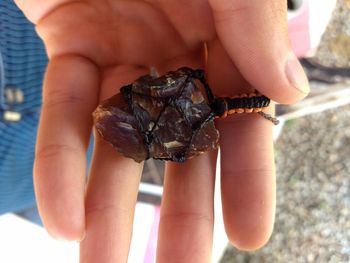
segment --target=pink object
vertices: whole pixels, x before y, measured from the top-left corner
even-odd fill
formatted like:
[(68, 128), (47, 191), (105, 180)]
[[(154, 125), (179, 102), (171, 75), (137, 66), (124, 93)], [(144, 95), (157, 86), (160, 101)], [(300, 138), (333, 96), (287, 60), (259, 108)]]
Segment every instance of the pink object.
[(156, 250), (157, 243), (158, 229), (160, 217), (160, 208), (159, 206), (155, 206), (154, 216), (152, 225), (146, 250), (145, 256), (144, 259), (144, 263), (153, 263), (155, 262)]
[(310, 37), (309, 22), (309, 5), (307, 1), (304, 1), (303, 5), (294, 14), (293, 12), (289, 13), (288, 26), (289, 33), (293, 50), (298, 57), (303, 57), (310, 51), (311, 47)]

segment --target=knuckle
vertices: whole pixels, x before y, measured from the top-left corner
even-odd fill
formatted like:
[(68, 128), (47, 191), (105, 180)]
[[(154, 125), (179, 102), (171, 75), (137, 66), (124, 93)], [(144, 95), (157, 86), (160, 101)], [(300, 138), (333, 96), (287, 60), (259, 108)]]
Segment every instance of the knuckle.
[[(221, 172), (223, 177), (225, 177), (232, 178), (233, 176), (238, 177), (236, 176), (246, 177), (250, 177), (265, 176), (270, 175), (275, 173), (275, 171), (271, 163), (267, 163), (265, 164), (261, 164), (260, 167), (254, 167), (237, 169), (231, 166), (223, 167)], [(268, 151), (262, 148), (260, 151), (264, 152)]]
[(96, 203), (87, 201), (85, 209), (85, 212), (86, 216), (90, 216), (94, 214), (101, 215), (111, 213), (121, 215), (123, 215), (127, 217), (131, 217), (133, 212), (133, 209), (129, 209), (116, 204), (110, 203)]
[(51, 145), (46, 145), (41, 148), (37, 150), (35, 156), (36, 160), (43, 160), (52, 159), (56, 158), (60, 156), (64, 156), (70, 154), (74, 154), (74, 155), (79, 153), (78, 149), (72, 146), (65, 144), (49, 144)]
[(288, 1), (282, 1), (284, 2), (278, 1), (272, 1), (271, 4), (266, 7), (267, 9), (265, 13), (271, 19), (269, 20), (273, 21), (277, 23), (275, 24), (280, 26), (287, 23), (280, 23), (280, 21), (286, 21), (287, 10), (286, 2)]
[(276, 18), (281, 19), (285, 19), (287, 8), (286, 1), (278, 1), (270, 0), (260, 4), (256, 1), (236, 0), (229, 1), (221, 0), (214, 4), (213, 8), (213, 12), (215, 17), (216, 22), (225, 22), (229, 20), (238, 20), (241, 18), (245, 18), (248, 16), (254, 16), (264, 15), (265, 18), (270, 18), (273, 20)]
[(72, 91), (64, 89), (53, 89), (49, 91), (48, 91), (43, 101), (43, 107), (49, 108), (53, 108), (59, 106), (63, 107), (62, 106), (66, 107), (70, 105), (75, 105), (83, 103), (83, 99), (79, 96), (75, 94)]
[(185, 225), (190, 224), (190, 225), (194, 224), (203, 223), (207, 224), (212, 225), (214, 221), (214, 217), (213, 214), (209, 214), (201, 212), (188, 211), (184, 211), (182, 212), (168, 213), (161, 215), (160, 221), (164, 222), (164, 223), (168, 222), (171, 224), (178, 224)]
[(240, 14), (250, 12), (251, 9), (255, 7), (253, 6), (255, 5), (249, 4), (249, 1), (219, 1), (223, 3), (216, 5), (218, 6), (214, 6), (213, 11), (216, 22), (225, 22), (235, 18)]

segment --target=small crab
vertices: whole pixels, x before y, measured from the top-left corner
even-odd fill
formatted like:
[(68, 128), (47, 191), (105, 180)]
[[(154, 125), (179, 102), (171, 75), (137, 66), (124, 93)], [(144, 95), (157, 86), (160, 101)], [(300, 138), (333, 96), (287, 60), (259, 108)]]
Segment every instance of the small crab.
[[(214, 118), (225, 117), (229, 114), (238, 113), (250, 113), (255, 112), (260, 114), (265, 118), (275, 123), (276, 119), (262, 111), (270, 104), (270, 99), (256, 92), (231, 98), (214, 96), (205, 78), (204, 71), (199, 69), (195, 70), (187, 67), (182, 67), (175, 71), (171, 71), (160, 77), (154, 77), (150, 75), (142, 76), (131, 84), (121, 88), (119, 93), (99, 105), (93, 114), (95, 126), (102, 138), (111, 144), (118, 152), (139, 162), (150, 158), (182, 162), (192, 157), (217, 148), (219, 144), (219, 133), (214, 124)], [(199, 80), (203, 85), (207, 99), (204, 98), (195, 81)]]

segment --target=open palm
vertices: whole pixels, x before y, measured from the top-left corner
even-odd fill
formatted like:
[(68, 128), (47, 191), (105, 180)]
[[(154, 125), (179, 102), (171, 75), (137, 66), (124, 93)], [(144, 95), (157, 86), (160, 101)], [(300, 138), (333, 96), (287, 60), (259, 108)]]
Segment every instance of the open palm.
[[(229, 96), (256, 88), (266, 95), (279, 102), (293, 102), (307, 94), (307, 83), (298, 63), (290, 51), (285, 24), (286, 1), (192, 0), (84, 0), (80, 1), (64, 0), (43, 1), (16, 0), (24, 12), (37, 26), (37, 31), (44, 41), (50, 60), (44, 81), (43, 104), (38, 136), (34, 174), (36, 192), (40, 213), (45, 226), (53, 236), (76, 240), (84, 239), (81, 243), (81, 262), (126, 262), (131, 236), (133, 216), (142, 166), (117, 154), (110, 146), (96, 137), (92, 165), (86, 190), (86, 162), (85, 157), (92, 127), (91, 113), (100, 101), (114, 95), (122, 85), (128, 84), (154, 67), (161, 74), (182, 66), (205, 69), (215, 94)], [(275, 201), (275, 183), (271, 123), (253, 114), (243, 115), (230, 117), (217, 123), (221, 138), (221, 164), (222, 202), (226, 231), (232, 243), (241, 249), (256, 249), (267, 241), (272, 231)], [(159, 230), (157, 258), (158, 262), (208, 262), (210, 258), (213, 224), (213, 196), (217, 152), (211, 152), (190, 160), (183, 164), (166, 163), (164, 192)]]

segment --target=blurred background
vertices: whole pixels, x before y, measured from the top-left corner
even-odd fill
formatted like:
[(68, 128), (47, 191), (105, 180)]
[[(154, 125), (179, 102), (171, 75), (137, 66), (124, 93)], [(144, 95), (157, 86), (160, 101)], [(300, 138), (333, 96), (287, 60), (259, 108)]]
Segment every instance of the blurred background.
[[(281, 262), (350, 262), (350, 90), (350, 0), (290, 0), (288, 4), (288, 12), (289, 30), (294, 51), (299, 57), (308, 75), (311, 86), (311, 94), (303, 101), (291, 106), (277, 105), (277, 115), (281, 122), (275, 131), (275, 138), (277, 173), (277, 204), (275, 228), (269, 243), (257, 252), (241, 252), (229, 245), (224, 232), (221, 215), (219, 189), (216, 190), (216, 217), (213, 255), (212, 262), (228, 263)], [(31, 212), (35, 218), (35, 210), (22, 213), (0, 215), (0, 262), (15, 263), (28, 261), (43, 262), (78, 262), (78, 243), (64, 243), (52, 240), (42, 228), (24, 219), (29, 217)], [(136, 210), (134, 232), (129, 262), (154, 262), (160, 201), (161, 203), (164, 163), (152, 160), (148, 160), (145, 166)]]

